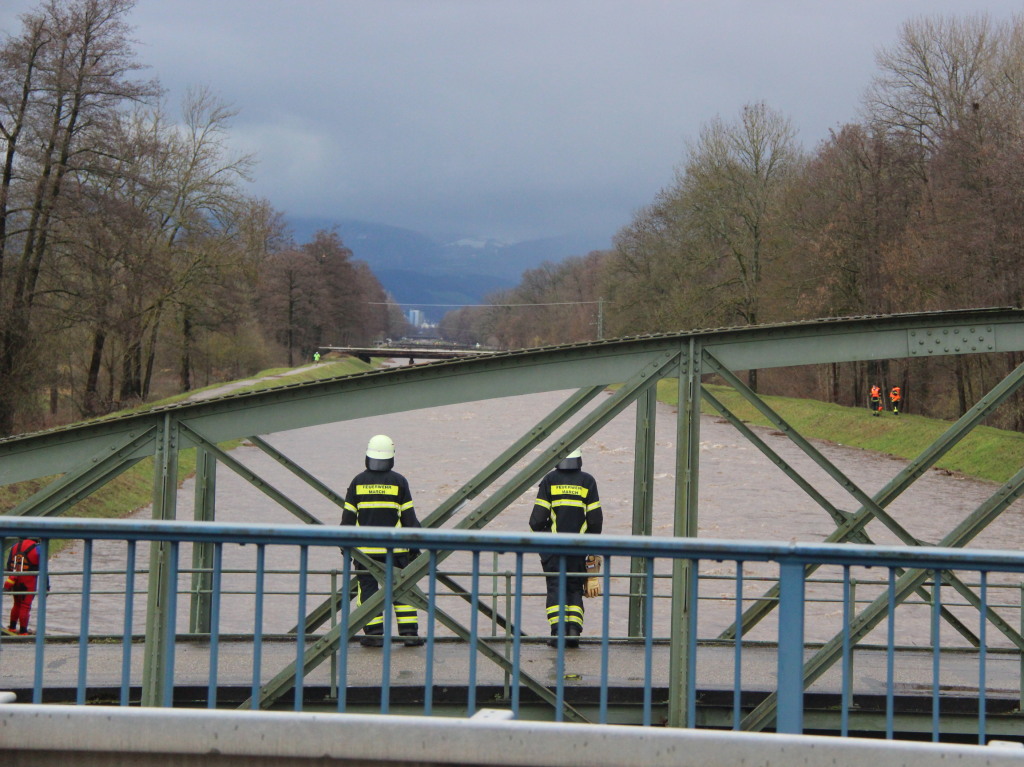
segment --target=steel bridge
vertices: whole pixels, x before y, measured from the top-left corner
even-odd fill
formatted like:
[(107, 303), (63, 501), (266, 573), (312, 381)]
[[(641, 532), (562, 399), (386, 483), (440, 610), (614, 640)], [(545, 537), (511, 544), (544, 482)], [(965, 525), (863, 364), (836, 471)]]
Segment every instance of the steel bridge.
[[(851, 619), (849, 633), (839, 633), (798, 663), (801, 672), (786, 681), (801, 691), (842, 660), (844, 645), (855, 644), (886, 619), (891, 607), (915, 595), (934, 604), (937, 615), (977, 648), (980, 638), (927, 590), (928, 573), (910, 568), (912, 549), (923, 544), (885, 509), (1024, 383), (1024, 366), (1014, 369), (919, 455), (898, 470), (881, 491), (869, 495), (784, 420), (739, 378), (738, 371), (825, 363), (1024, 351), (1024, 312), (1012, 308), (851, 318), (655, 335), (511, 352), (368, 373), (171, 406), (0, 441), (0, 484), (55, 476), (42, 490), (5, 514), (14, 517), (47, 517), (70, 513), (78, 502), (143, 459), (154, 459), (153, 519), (176, 521), (180, 451), (197, 450), (195, 519), (206, 523), (216, 521), (216, 473), (226, 466), (304, 524), (321, 524), (306, 508), (232, 457), (224, 443), (246, 438), (334, 504), (343, 502), (331, 488), (263, 439), (277, 432), (386, 414), (537, 392), (571, 390), (575, 392), (423, 518), (425, 528), (480, 532), (512, 502), (532, 489), (557, 459), (600, 432), (609, 421), (630, 407), (635, 409), (632, 523), (634, 536), (651, 536), (656, 388), (660, 379), (676, 379), (678, 388), (675, 452), (674, 537), (697, 538), (701, 400), (711, 405), (833, 519), (835, 528), (825, 543), (873, 544), (865, 528), (871, 521), (882, 524), (907, 546), (908, 565), (888, 599), (876, 600)], [(157, 707), (169, 700), (173, 661), (177, 546), (156, 535), (151, 543), (141, 703)], [(671, 631), (668, 644), (666, 725), (680, 727), (693, 722), (696, 666), (694, 624), (698, 578), (694, 559), (674, 558), (671, 568)], [(707, 373), (723, 379), (850, 495), (848, 509), (834, 504), (700, 383)], [(313, 643), (255, 693), (257, 707), (268, 708), (295, 689), (297, 679), (333, 656), (345, 632), (351, 638), (382, 603), (381, 593)], [(191, 628), (197, 633), (211, 632), (217, 546), (200, 537), (192, 548)], [(1024, 468), (938, 542), (944, 547), (962, 548), (1024, 492)], [(652, 577), (650, 557), (629, 553), (628, 627), (631, 637), (649, 636), (646, 579)], [(984, 594), (951, 571), (942, 571), (942, 579), (1020, 652), (1024, 647), (1021, 631), (987, 604)], [(453, 585), (436, 566), (446, 554), (423, 555), (393, 579), (391, 597), (417, 598), (417, 583), (432, 574), (431, 584)], [(777, 609), (785, 584), (782, 580), (740, 612), (718, 639), (736, 640)], [(771, 694), (742, 717), (741, 729), (762, 730), (776, 723), (778, 694)], [(329, 599), (307, 611), (300, 637), (325, 625), (348, 601)], [(474, 635), (473, 627), (453, 621), (450, 630), (466, 638)], [(817, 565), (803, 561), (798, 569), (811, 573)], [(615, 387), (612, 396), (596, 400), (609, 387)]]

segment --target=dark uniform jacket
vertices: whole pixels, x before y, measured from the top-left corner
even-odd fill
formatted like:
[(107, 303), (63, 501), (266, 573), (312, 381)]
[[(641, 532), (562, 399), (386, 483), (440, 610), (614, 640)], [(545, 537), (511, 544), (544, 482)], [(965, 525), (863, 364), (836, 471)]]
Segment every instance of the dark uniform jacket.
[[(374, 471), (366, 470), (355, 476), (347, 489), (341, 523), (347, 525), (378, 527), (420, 527), (414, 508), (408, 483), (404, 476), (392, 470), (384, 471)], [(359, 549), (368, 554), (384, 554), (388, 550), (382, 547), (364, 546)], [(409, 552), (408, 548), (394, 548), (395, 553)]]
[(555, 469), (547, 474), (541, 481), (529, 523), (532, 530), (536, 532), (577, 533), (601, 534), (603, 525), (603, 515), (596, 482), (592, 475), (581, 470), (567, 470)]

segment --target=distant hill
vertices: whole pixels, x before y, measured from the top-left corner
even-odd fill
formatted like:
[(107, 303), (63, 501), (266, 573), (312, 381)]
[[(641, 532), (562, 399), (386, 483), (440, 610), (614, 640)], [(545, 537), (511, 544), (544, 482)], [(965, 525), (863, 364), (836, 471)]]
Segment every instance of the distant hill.
[[(288, 222), (298, 243), (308, 242), (319, 229), (336, 229), (343, 243), (352, 250), (355, 258), (366, 262), (384, 286), (400, 304), (409, 305), (480, 303), (487, 294), (517, 285), (524, 271), (535, 268), (545, 262), (557, 262), (571, 256), (585, 255), (591, 251), (610, 247), (610, 243), (597, 238), (582, 236), (568, 236), (513, 243), (467, 238), (439, 242), (423, 234), (407, 229), (351, 219), (289, 218)], [(436, 322), (449, 307), (423, 307), (427, 316)]]

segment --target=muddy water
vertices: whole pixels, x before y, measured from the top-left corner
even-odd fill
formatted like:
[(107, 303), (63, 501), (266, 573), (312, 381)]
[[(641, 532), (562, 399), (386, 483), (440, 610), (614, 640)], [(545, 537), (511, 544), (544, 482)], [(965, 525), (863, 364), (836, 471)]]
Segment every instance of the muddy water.
[[(373, 434), (388, 433), (397, 444), (396, 469), (407, 475), (421, 519), (566, 398), (566, 391), (435, 408), (274, 434), (267, 440), (342, 495), (350, 478), (361, 469), (366, 442)], [(819, 542), (833, 530), (832, 519), (722, 419), (704, 416), (701, 424), (699, 533), (706, 538)], [(997, 489), (995, 485), (931, 471), (888, 508), (893, 517), (921, 541), (934, 544)], [(584, 447), (584, 467), (598, 478), (608, 533), (630, 534), (635, 410), (628, 408)], [(290, 549), (267, 547), (266, 562), (269, 571), (262, 629), (266, 633), (285, 632), (297, 623), (299, 615), (321, 601), (332, 586), (330, 571), (342, 565), (336, 549), (310, 550), (310, 595), (304, 607), (296, 600), (298, 554)], [(105, 573), (124, 569), (125, 545), (100, 542), (94, 547), (90, 630), (120, 634), (124, 619), (123, 576)], [(221, 630), (226, 633), (254, 632), (253, 570), (254, 547), (225, 546)], [(225, 522), (289, 524), (297, 520), (223, 466), (217, 476), (217, 520)], [(79, 588), (83, 546), (79, 543), (53, 559), (53, 590), (48, 611), (48, 632), (78, 635), (82, 602), (72, 593)], [(675, 408), (658, 405), (656, 434), (654, 535), (670, 536), (673, 528)], [(711, 638), (730, 624), (734, 613), (733, 564), (703, 562), (698, 635)], [(251, 445), (232, 453), (328, 525), (338, 525), (340, 511)], [(880, 489), (904, 464), (897, 459), (835, 444), (817, 443), (822, 452), (869, 495)], [(836, 505), (849, 512), (860, 506), (784, 437), (764, 428), (757, 432)], [(810, 640), (830, 639), (843, 616), (836, 585), (810, 584), (807, 629)], [(1024, 548), (1024, 504), (1018, 502), (971, 543), (972, 548)], [(527, 556), (523, 627), (531, 634), (547, 634), (538, 562)], [(911, 645), (929, 645), (929, 609), (907, 605), (896, 614), (897, 642)], [(1012, 625), (1019, 625), (1020, 580), (991, 577), (989, 598)], [(488, 530), (525, 531), (533, 500), (532, 491), (517, 500), (488, 526)], [(769, 586), (757, 579), (776, 575), (772, 565), (745, 564), (744, 597), (755, 597)], [(858, 600), (876, 597), (886, 573), (856, 570)], [(472, 562), (468, 555), (453, 555), (442, 566), (468, 587)], [(462, 601), (439, 588), (439, 605), (468, 624), (470, 614)], [(144, 630), (146, 577), (136, 577), (135, 631)], [(626, 634), (625, 601), (615, 599), (609, 616), (612, 635)], [(656, 633), (667, 634), (670, 600), (658, 598), (654, 607)], [(587, 605), (587, 634), (597, 634), (601, 623), (601, 602), (592, 599)], [(179, 519), (192, 518), (192, 480), (179, 492)], [(865, 531), (878, 543), (897, 543), (895, 536), (874, 520)], [(748, 638), (775, 640), (777, 626), (769, 617)], [(505, 589), (505, 576), (481, 579), (483, 593)], [(180, 631), (188, 628), (188, 597), (179, 601), (177, 621)], [(978, 629), (973, 609), (954, 607), (966, 623)], [(505, 555), (497, 562), (499, 575), (514, 569), (514, 558)], [(963, 643), (951, 629), (943, 627), (943, 643)], [(492, 555), (481, 555), (480, 568), (489, 572), (495, 565)], [(627, 590), (625, 577), (613, 578), (613, 594)], [(146, 567), (149, 546), (138, 547), (139, 567)], [(669, 594), (669, 582), (659, 580), (656, 590), (660, 598)], [(183, 546), (180, 566), (189, 567), (191, 553)], [(991, 644), (1006, 645), (1005, 639), (989, 629)], [(611, 572), (628, 571), (628, 563), (617, 562)], [(943, 589), (943, 599), (958, 601), (950, 588)], [(179, 586), (187, 592), (190, 577), (182, 574)], [(822, 570), (821, 578), (837, 578), (840, 572)], [(461, 514), (470, 512), (483, 499), (475, 499)], [(1013, 588), (994, 588), (1005, 579)], [(884, 640), (884, 622), (875, 637)], [(137, 516), (147, 518), (151, 512), (143, 508)]]

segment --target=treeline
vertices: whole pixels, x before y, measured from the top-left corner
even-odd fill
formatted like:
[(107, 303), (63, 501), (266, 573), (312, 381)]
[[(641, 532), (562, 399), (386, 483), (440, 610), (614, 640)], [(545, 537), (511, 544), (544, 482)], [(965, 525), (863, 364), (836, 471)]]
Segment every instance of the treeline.
[[(689, 144), (673, 181), (614, 238), (614, 249), (530, 271), (515, 289), (490, 297), (494, 309), (464, 310), (445, 317), (444, 328), (464, 340), (488, 340), (516, 347), (596, 339), (596, 306), (601, 306), (606, 337), (817, 318), (995, 306), (1021, 306), (1024, 268), (1024, 16), (999, 23), (984, 15), (914, 19), (902, 26), (896, 43), (877, 54), (877, 72), (865, 89), (860, 121), (838, 127), (810, 153), (800, 148), (792, 121), (763, 102), (747, 105), (732, 119), (712, 118)], [(863, 404), (870, 384), (903, 386), (911, 410), (946, 417), (962, 412), (1021, 359), (971, 356), (925, 360), (846, 364), (820, 369), (749, 372), (751, 383), (765, 391), (808, 396), (846, 404)], [(1017, 399), (1000, 425), (1024, 429), (1021, 403)], [(557, 302), (603, 300), (608, 302), (558, 306)]]
[(357, 262), (335, 233), (322, 231), (311, 243), (296, 246), (283, 225), (281, 212), (244, 192), (255, 158), (230, 151), (227, 132), (235, 112), (208, 91), (194, 89), (185, 97), (180, 114), (168, 114), (159, 82), (143, 78), (125, 22), (135, 0), (49, 0), (21, 18), (21, 30), (11, 31), (0, 44), (0, 393), (0, 436), (33, 429), (71, 418), (98, 415), (160, 395), (308, 357), (321, 344), (365, 343), (391, 333), (402, 319), (374, 304), (386, 300), (383, 289), (364, 263)]

